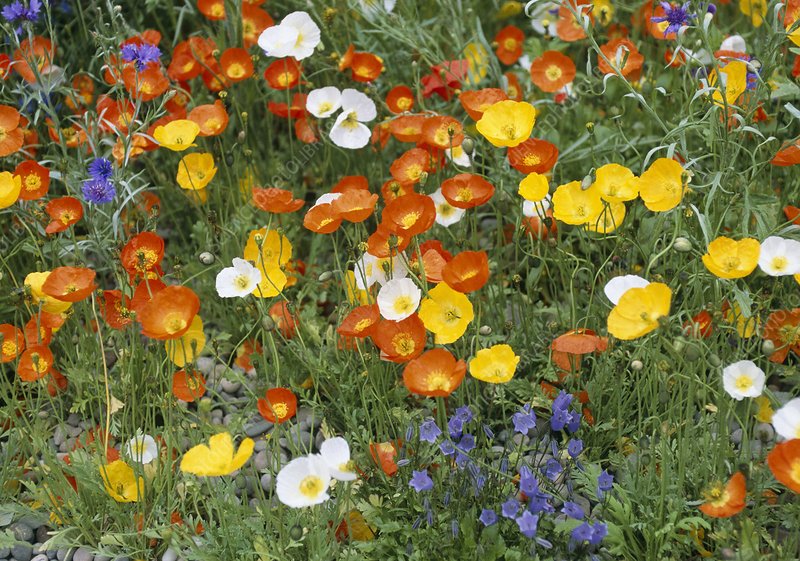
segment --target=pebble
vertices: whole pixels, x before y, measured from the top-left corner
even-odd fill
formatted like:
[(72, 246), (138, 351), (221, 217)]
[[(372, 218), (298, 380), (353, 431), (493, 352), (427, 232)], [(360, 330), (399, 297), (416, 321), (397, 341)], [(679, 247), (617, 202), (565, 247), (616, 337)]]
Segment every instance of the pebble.
[(742, 428), (738, 428), (732, 432), (730, 436), (731, 441), (735, 444), (740, 444), (742, 440), (743, 434)]
[(65, 429), (59, 424), (54, 430), (53, 437), (54, 444), (57, 448), (63, 443), (66, 437), (65, 433)]
[(220, 418), (213, 417), (211, 420), (212, 425), (214, 425), (221, 426), (223, 423), (222, 419)]
[(253, 461), (253, 465), (257, 471), (262, 471), (268, 468), (269, 459), (266, 452), (262, 450), (255, 454)]
[(267, 446), (267, 443), (265, 439), (260, 439), (255, 441), (254, 448), (255, 452), (260, 452), (266, 450)]
[(223, 411), (220, 409), (213, 409), (210, 414), (212, 418), (218, 418), (222, 419), (224, 415)]
[(75, 427), (70, 426), (66, 427), (66, 429), (67, 434), (71, 437), (76, 437), (80, 435), (83, 431), (84, 430), (80, 427)]
[(73, 450), (75, 448), (76, 440), (74, 437), (72, 437), (65, 440), (60, 447), (60, 451), (65, 452), (69, 452)]
[(120, 556), (116, 558), (115, 557), (114, 561), (130, 561), (130, 558), (126, 556)]
[(49, 417), (49, 412), (46, 410), (40, 410), (37, 414), (39, 418), (46, 419)]
[(73, 556), (73, 561), (93, 561), (94, 556), (92, 551), (83, 547), (79, 547), (75, 552)]
[(215, 362), (213, 358), (209, 357), (199, 357), (196, 361), (196, 367), (204, 376), (208, 376), (211, 372), (214, 367)]
[(11, 557), (17, 561), (30, 561), (32, 557), (32, 546), (29, 544), (18, 544), (11, 548)]
[(104, 555), (96, 555), (94, 561), (112, 561), (112, 557)]
[(32, 542), (34, 538), (34, 532), (32, 528), (28, 525), (21, 522), (17, 522), (10, 525), (9, 528), (12, 532), (16, 540), (21, 541), (28, 542)]
[(161, 561), (177, 561), (178, 556), (177, 551), (170, 547), (165, 550), (166, 551), (162, 554)]
[(70, 413), (66, 420), (67, 424), (74, 426), (78, 426), (81, 420), (80, 416), (76, 413)]
[(4, 548), (0, 548), (0, 559), (4, 559), (8, 557), (10, 555), (11, 549), (8, 547), (2, 547)]
[(221, 378), (220, 385), (223, 391), (229, 394), (236, 394), (240, 390), (242, 386), (241, 382), (235, 381), (230, 380), (226, 378)]
[(227, 426), (230, 425), (234, 418), (234, 414), (228, 414), (223, 417), (222, 421), (223, 425)]
[(245, 435), (251, 438), (265, 433), (272, 429), (273, 424), (266, 420), (262, 420), (245, 427)]
[(768, 423), (759, 423), (755, 428), (755, 432), (757, 436), (762, 442), (767, 443), (771, 442), (775, 437), (775, 433), (774, 429), (772, 425)]
[(325, 435), (320, 431), (318, 431), (315, 436), (314, 441), (315, 447), (318, 451), (320, 449), (322, 444), (325, 440)]
[(46, 542), (50, 537), (49, 533), (50, 528), (46, 526), (40, 526), (36, 531), (36, 541), (40, 543)]
[(73, 549), (59, 549), (56, 556), (58, 561), (73, 561)]
[(47, 555), (43, 554), (38, 554), (31, 559), (31, 561), (49, 561), (49, 559)]
[(266, 491), (271, 491), (273, 487), (274, 479), (271, 473), (266, 473), (261, 476), (260, 483), (262, 488)]

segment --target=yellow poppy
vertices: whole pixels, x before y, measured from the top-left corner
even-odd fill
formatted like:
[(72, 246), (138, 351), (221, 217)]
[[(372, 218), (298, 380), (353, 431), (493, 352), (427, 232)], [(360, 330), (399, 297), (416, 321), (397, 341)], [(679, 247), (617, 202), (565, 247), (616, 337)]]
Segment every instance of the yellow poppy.
[(740, 10), (744, 15), (749, 17), (753, 25), (757, 28), (761, 26), (768, 9), (768, 2), (765, 0), (740, 0), (739, 4)]
[(142, 498), (144, 493), (144, 477), (136, 477), (133, 469), (128, 464), (121, 460), (117, 460), (106, 465), (100, 467), (100, 472), (106, 492), (116, 501), (125, 503), (136, 502)]
[(456, 341), (463, 335), (474, 316), (473, 306), (465, 295), (453, 289), (446, 282), (441, 282), (428, 292), (428, 296), (421, 303), (418, 314), (426, 329), (435, 334), (435, 344), (448, 344)]
[(558, 220), (567, 224), (576, 225), (583, 225), (596, 223), (604, 209), (599, 190), (593, 186), (583, 189), (580, 181), (575, 181), (558, 186), (552, 198), (553, 208), (553, 216)]
[(169, 358), (177, 367), (182, 368), (186, 363), (193, 362), (203, 350), (205, 346), (206, 340), (203, 330), (203, 322), (199, 315), (195, 315), (189, 329), (183, 336), (178, 339), (165, 341), (166, 350)]
[(21, 177), (6, 171), (1, 173), (0, 174), (0, 209), (7, 208), (14, 204), (18, 200), (21, 190)]
[(605, 206), (596, 220), (585, 225), (585, 229), (589, 231), (604, 234), (609, 234), (616, 230), (622, 223), (626, 215), (626, 205), (622, 202), (604, 205)]
[(43, 272), (33, 272), (28, 274), (24, 281), (24, 285), (28, 287), (30, 291), (33, 301), (33, 305), (37, 305), (41, 303), (43, 311), (50, 313), (62, 313), (66, 311), (71, 307), (72, 303), (58, 300), (44, 293), (42, 287), (50, 274), (50, 270)]
[(369, 291), (359, 289), (356, 281), (355, 272), (352, 270), (348, 270), (345, 274), (345, 289), (348, 302), (352, 305), (367, 305), (371, 303), (371, 299)]
[(212, 154), (208, 153), (192, 153), (183, 157), (179, 163), (177, 175), (177, 181), (182, 189), (198, 191), (204, 189), (213, 178), (217, 171)]
[(747, 238), (738, 241), (723, 236), (717, 238), (710, 243), (707, 249), (707, 253), (703, 255), (702, 260), (707, 269), (719, 278), (730, 279), (743, 278), (753, 272), (758, 264), (760, 253), (760, 243), (755, 239)]
[(153, 134), (153, 136), (160, 146), (173, 151), (183, 151), (190, 147), (197, 146), (193, 143), (200, 131), (199, 125), (191, 120), (181, 119), (169, 122), (168, 124), (157, 126)]
[(535, 202), (541, 201), (543, 199), (547, 196), (549, 189), (549, 183), (547, 179), (544, 175), (535, 172), (529, 174), (519, 183), (518, 194), (528, 201)]
[(221, 476), (228, 475), (242, 467), (249, 459), (252, 454), (255, 442), (249, 438), (245, 438), (241, 443), (238, 450), (234, 450), (233, 440), (230, 433), (225, 432), (214, 435), (209, 440), (209, 445), (201, 444), (195, 446), (186, 452), (181, 460), (180, 469), (185, 473), (189, 473), (200, 476)]
[(252, 230), (249, 235), (244, 250), (244, 259), (251, 261), (260, 269), (262, 263), (269, 265), (275, 264), (282, 266), (286, 265), (292, 257), (293, 247), (290, 241), (286, 237), (274, 230), (269, 230), (265, 227), (257, 230)]
[(607, 202), (614, 203), (628, 201), (635, 199), (639, 194), (639, 179), (635, 176), (631, 170), (624, 166), (612, 163), (604, 165), (597, 169), (594, 185), (600, 193), (600, 197)]
[(686, 189), (684, 182), (684, 169), (677, 161), (667, 158), (659, 158), (651, 164), (649, 168), (641, 175), (639, 182), (639, 194), (648, 209), (655, 212), (664, 212), (675, 208), (681, 201)]
[(660, 318), (668, 315), (671, 302), (672, 291), (668, 286), (662, 283), (651, 283), (645, 287), (628, 289), (620, 298), (617, 304), (611, 311), (608, 318), (608, 330), (611, 335), (622, 340), (632, 340), (643, 336), (658, 328)]
[(475, 86), (488, 74), (489, 60), (489, 53), (484, 46), (479, 43), (472, 42), (467, 45), (464, 50), (464, 57), (467, 61), (468, 65), (467, 77), (465, 81), (466, 85)]
[(729, 105), (734, 105), (741, 94), (746, 90), (747, 84), (747, 67), (746, 63), (740, 60), (735, 60), (720, 68), (720, 72), (725, 75), (721, 87), (718, 84), (719, 80), (716, 71), (712, 71), (708, 80), (709, 85), (715, 88), (712, 97), (716, 105), (720, 106)]
[(469, 373), (475, 378), (482, 381), (496, 384), (509, 382), (513, 377), (520, 359), (509, 345), (505, 344), (499, 344), (486, 349), (482, 349), (477, 352), (475, 357), (470, 360), (469, 365)]
[(261, 274), (261, 280), (251, 294), (258, 298), (270, 298), (278, 295), (286, 287), (288, 280), (286, 275), (279, 265), (272, 263), (263, 262), (257, 266)]
[(532, 105), (526, 102), (518, 102), (511, 100), (503, 100), (488, 107), (476, 125), (477, 130), (493, 145), (497, 147), (515, 147), (529, 138), (535, 122), (536, 110)]
[(745, 316), (740, 307), (738, 302), (734, 301), (728, 308), (724, 310), (723, 317), (724, 321), (729, 324), (734, 324), (737, 332), (740, 337), (744, 339), (750, 338), (760, 332), (761, 322), (757, 315), (752, 315), (749, 317)]

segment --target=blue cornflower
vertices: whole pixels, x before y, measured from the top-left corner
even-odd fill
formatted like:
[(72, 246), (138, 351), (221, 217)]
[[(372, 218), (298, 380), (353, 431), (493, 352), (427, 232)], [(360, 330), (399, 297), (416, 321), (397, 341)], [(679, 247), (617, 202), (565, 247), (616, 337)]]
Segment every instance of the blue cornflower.
[(133, 62), (137, 70), (142, 71), (149, 63), (157, 62), (161, 54), (160, 49), (154, 45), (147, 43), (136, 44), (128, 43), (122, 47), (121, 52), (122, 57), (125, 62)]
[(578, 457), (583, 450), (583, 444), (582, 440), (578, 439), (570, 439), (567, 444), (567, 450), (569, 455), (574, 459)]
[(664, 31), (664, 35), (668, 35), (672, 33), (678, 33), (681, 27), (689, 24), (697, 15), (689, 13), (690, 2), (687, 2), (682, 5), (673, 5), (667, 2), (662, 1), (660, 4), (665, 13), (665, 16), (651, 17), (652, 23), (659, 23), (668, 22), (668, 26)]
[(575, 502), (568, 501), (563, 504), (562, 512), (571, 518), (578, 520), (582, 520), (585, 516), (583, 508)]
[(417, 492), (430, 491), (433, 487), (433, 481), (428, 474), (427, 470), (422, 470), (420, 471), (414, 470), (409, 485)]
[(18, 20), (37, 21), (42, 5), (41, 0), (30, 0), (27, 9), (20, 0), (17, 0), (2, 8), (2, 16), (10, 23), (14, 22)]
[(91, 179), (83, 182), (82, 192), (84, 199), (88, 202), (96, 204), (103, 204), (112, 202), (116, 195), (115, 187), (109, 182), (104, 180)]
[(96, 158), (88, 165), (88, 172), (92, 179), (99, 180), (110, 180), (113, 174), (113, 165), (107, 158)]
[(478, 519), (482, 524), (486, 527), (493, 525), (497, 522), (498, 518), (494, 510), (486, 508), (482, 510), (481, 514)]
[(530, 404), (526, 404), (521, 410), (512, 416), (512, 420), (515, 432), (523, 434), (527, 434), (532, 429), (536, 427), (536, 415), (531, 409)]
[(441, 430), (432, 418), (428, 418), (421, 423), (419, 428), (420, 440), (431, 443), (435, 443), (438, 438), (442, 433)]
[(514, 497), (510, 498), (501, 505), (501, 514), (506, 518), (514, 518), (519, 510), (520, 504)]
[(539, 519), (538, 515), (533, 514), (526, 509), (521, 516), (516, 519), (516, 521), (521, 533), (530, 539), (534, 538), (536, 534)]
[(599, 499), (603, 498), (605, 492), (610, 491), (613, 487), (613, 483), (614, 479), (612, 475), (607, 472), (607, 470), (603, 470), (598, 477), (597, 486), (597, 495)]

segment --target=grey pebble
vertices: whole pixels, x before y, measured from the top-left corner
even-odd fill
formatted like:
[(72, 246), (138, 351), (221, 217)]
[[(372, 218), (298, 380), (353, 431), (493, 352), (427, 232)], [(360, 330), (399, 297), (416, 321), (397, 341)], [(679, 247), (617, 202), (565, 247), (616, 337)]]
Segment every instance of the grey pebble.
[(210, 414), (212, 418), (218, 418), (222, 419), (224, 415), (224, 412), (220, 409), (213, 409)]
[(32, 561), (49, 561), (49, 558), (44, 554), (39, 554), (34, 556), (31, 560)]
[(774, 429), (772, 425), (768, 423), (758, 423), (755, 428), (755, 432), (759, 440), (765, 443), (773, 441), (775, 437), (775, 433)]
[(262, 450), (262, 451), (256, 453), (253, 459), (253, 465), (257, 471), (262, 471), (268, 468), (269, 459), (266, 452)]
[(59, 549), (56, 556), (58, 561), (72, 561), (73, 557), (73, 549)]
[(32, 557), (32, 546), (29, 544), (18, 544), (11, 548), (11, 556), (17, 561), (30, 561)]
[(260, 481), (261, 487), (266, 491), (271, 491), (274, 483), (274, 479), (271, 473), (266, 473), (262, 475)]
[(120, 556), (116, 558), (115, 557), (114, 561), (130, 561), (130, 558), (126, 556)]
[(94, 555), (92, 551), (83, 547), (79, 547), (75, 552), (73, 556), (73, 561), (93, 561)]
[(101, 555), (96, 555), (94, 561), (111, 561), (112, 559), (112, 557), (111, 556)]
[(743, 434), (742, 428), (738, 428), (732, 432), (730, 436), (731, 441), (735, 444), (740, 444), (742, 440)]
[(37, 414), (39, 418), (46, 419), (49, 417), (49, 412), (46, 410), (40, 410)]
[(223, 391), (229, 394), (235, 394), (241, 389), (242, 385), (239, 381), (233, 381), (226, 378), (221, 378), (220, 385)]
[(70, 426), (66, 427), (66, 429), (67, 434), (71, 437), (76, 437), (80, 435), (83, 431), (84, 430), (80, 427), (75, 427)]
[(37, 528), (36, 533), (36, 541), (40, 543), (44, 543), (50, 538), (49, 534), (50, 528), (44, 525)]
[(220, 426), (224, 423), (223, 422), (221, 418), (216, 418), (216, 417), (211, 419), (211, 423), (214, 425)]
[(10, 525), (9, 528), (13, 534), (15, 539), (19, 541), (32, 542), (34, 538), (34, 532), (32, 528), (28, 525), (22, 522), (17, 522)]
[(59, 448), (61, 452), (71, 452), (74, 448), (77, 440), (73, 437), (66, 439)]
[(177, 561), (177, 557), (178, 557), (177, 553), (172, 547), (166, 549), (164, 553), (162, 554), (161, 561)]
[(58, 425), (55, 429), (53, 433), (53, 440), (56, 447), (58, 447), (63, 443), (66, 438), (66, 431), (62, 425)]
[(325, 438), (324, 434), (320, 431), (318, 431), (315, 436), (314, 441), (315, 448), (318, 450), (320, 449), (322, 444), (325, 440)]
[(215, 362), (213, 358), (209, 357), (199, 357), (196, 361), (196, 367), (204, 376), (208, 376), (211, 372), (214, 367)]
[(76, 413), (70, 413), (66, 420), (67, 424), (74, 426), (78, 426), (81, 420), (80, 416)]
[(266, 450), (267, 446), (267, 444), (266, 440), (260, 439), (259, 439), (255, 441), (254, 448), (255, 452), (260, 452)]
[(262, 420), (245, 427), (245, 434), (249, 437), (254, 437), (263, 434), (272, 429), (273, 424), (266, 420)]
[(234, 418), (234, 414), (228, 414), (223, 417), (222, 421), (223, 425), (227, 426), (230, 425)]
[(10, 555), (11, 549), (8, 547), (2, 547), (4, 548), (0, 548), (0, 559), (4, 559), (8, 557)]

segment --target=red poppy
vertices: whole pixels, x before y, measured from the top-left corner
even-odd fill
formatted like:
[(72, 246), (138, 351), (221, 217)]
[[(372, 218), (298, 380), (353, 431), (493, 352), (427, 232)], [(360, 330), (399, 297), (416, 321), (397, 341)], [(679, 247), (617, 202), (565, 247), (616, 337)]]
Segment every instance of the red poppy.
[(457, 360), (448, 350), (441, 348), (437, 348), (428, 351), (408, 363), (403, 372), (403, 380), (406, 387), (411, 393), (429, 397), (447, 397), (460, 386), (465, 375), (467, 366), (465, 360)]
[(0, 80), (4, 80), (8, 77), (11, 67), (10, 68), (11, 63), (11, 59), (8, 54), (2, 53), (0, 56)]
[(52, 339), (52, 329), (43, 323), (38, 316), (34, 316), (25, 324), (24, 329), (25, 341), (27, 346), (45, 345), (49, 345)]
[[(56, 50), (50, 40), (40, 36), (34, 36), (32, 41), (26, 37), (20, 44), (20, 47), (15, 50), (13, 68), (27, 83), (35, 83), (37, 80), (37, 74), (40, 76), (50, 71), (52, 63), (54, 59)], [(36, 71), (32, 68), (35, 67)]]
[(375, 232), (369, 236), (367, 242), (368, 248), (368, 252), (378, 258), (385, 258), (391, 256), (395, 256), (399, 253), (403, 252), (409, 245), (411, 237), (402, 230), (395, 231), (384, 224), (380, 224)]
[(344, 319), (337, 329), (337, 333), (343, 336), (350, 337), (362, 338), (370, 336), (374, 333), (375, 328), (381, 319), (379, 309), (377, 305), (362, 305), (352, 310)]
[(409, 268), (417, 274), (421, 274), (423, 267), (426, 280), (430, 283), (437, 284), (442, 281), (443, 270), (446, 264), (453, 259), (452, 254), (444, 249), (440, 241), (436, 240), (428, 240), (419, 246), (419, 251), (422, 255), (422, 264), (419, 263), (418, 253), (415, 251), (409, 259)]
[(99, 97), (96, 103), (96, 109), (97, 113), (100, 118), (99, 122), (102, 130), (106, 132), (115, 132), (124, 134), (128, 132), (129, 125), (133, 118), (133, 114), (135, 109), (132, 103), (128, 100), (115, 100), (108, 96), (103, 95)]
[(397, 114), (409, 111), (414, 107), (414, 96), (413, 92), (408, 86), (402, 85), (398, 85), (391, 89), (386, 96), (386, 104), (391, 112)]
[(96, 275), (94, 270), (87, 268), (65, 267), (59, 267), (52, 270), (42, 286), (42, 291), (49, 296), (58, 300), (65, 302), (78, 302), (88, 297), (97, 286), (94, 282)]
[(169, 286), (155, 293), (149, 301), (141, 307), (141, 311), (137, 310), (137, 318), (142, 324), (142, 334), (153, 339), (166, 340), (178, 339), (188, 331), (194, 318), (198, 313), (200, 306), (199, 298), (190, 288), (183, 286)]
[(41, 198), (47, 193), (50, 182), (50, 171), (33, 160), (25, 160), (18, 164), (14, 171), (14, 175), (19, 176), (21, 180), (22, 188), (20, 192), (19, 199), (24, 200), (35, 200)]
[(210, 57), (216, 46), (212, 40), (196, 36), (188, 39), (177, 44), (173, 50), (171, 61), (167, 69), (168, 76), (172, 79), (179, 82), (186, 82), (201, 75), (204, 69), (201, 62)]
[(208, 19), (213, 21), (226, 20), (225, 4), (224, 0), (198, 0), (197, 5), (198, 10)]
[(767, 463), (775, 478), (781, 483), (796, 493), (800, 493), (800, 439), (792, 439), (775, 445), (767, 456)]
[(192, 109), (188, 114), (187, 118), (197, 124), (200, 128), (198, 135), (202, 137), (215, 136), (222, 134), (227, 127), (229, 120), (229, 116), (221, 100), (217, 100), (212, 104), (207, 104), (198, 106)]
[(416, 142), (420, 140), (422, 133), (422, 128), (426, 118), (424, 115), (403, 115), (390, 121), (389, 126), (389, 131), (399, 142)]
[(118, 330), (122, 329), (133, 322), (133, 316), (130, 298), (126, 297), (120, 290), (104, 290), (103, 297), (104, 302), (103, 313), (104, 318), (110, 327)]
[(521, 101), (523, 97), (523, 91), (517, 74), (510, 72), (502, 74), (506, 81), (506, 86), (505, 90), (509, 100), (510, 99), (516, 101)]
[(47, 388), (48, 394), (52, 397), (54, 397), (60, 393), (64, 392), (68, 386), (68, 380), (62, 373), (51, 367), (49, 374), (49, 377), (47, 381)]
[(486, 88), (478, 90), (471, 90), (463, 91), (459, 96), (459, 100), (462, 106), (471, 118), (476, 121), (481, 119), (485, 110), (492, 105), (500, 101), (508, 100), (508, 96), (503, 90), (496, 88)]
[(262, 351), (262, 346), (260, 342), (255, 339), (246, 339), (236, 350), (236, 358), (234, 363), (245, 371), (248, 371), (254, 368), (252, 361), (252, 355), (260, 355)]
[(452, 206), (463, 209), (467, 209), (479, 206), (485, 203), (493, 196), (495, 189), (493, 185), (478, 175), (466, 173), (462, 173), (446, 180), (441, 185), (441, 193)]
[(363, 222), (373, 214), (376, 205), (379, 197), (377, 194), (373, 194), (366, 190), (360, 189), (354, 189), (344, 193), (337, 199), (331, 203), (334, 212), (341, 218), (353, 223)]
[(392, 163), (390, 167), (390, 172), (393, 178), (402, 184), (407, 185), (413, 185), (420, 181), (423, 175), (431, 171), (431, 159), (429, 154), (426, 150), (419, 148), (414, 148), (405, 152)]
[(368, 83), (377, 79), (383, 71), (384, 66), (381, 58), (373, 54), (365, 52), (355, 52), (350, 63), (351, 77), (358, 82)]
[(288, 305), (284, 300), (280, 300), (272, 305), (269, 310), (269, 315), (285, 339), (291, 339), (295, 334), (297, 322), (296, 317), (291, 312)]
[(533, 83), (543, 91), (550, 93), (559, 91), (575, 79), (576, 72), (576, 68), (574, 63), (571, 58), (557, 51), (546, 51), (540, 56), (533, 60), (530, 68), (530, 72)]
[(463, 127), (457, 119), (447, 116), (437, 116), (426, 118), (423, 123), (421, 140), (428, 145), (444, 150), (460, 145), (464, 139)]
[(200, 372), (192, 370), (189, 374), (185, 370), (181, 370), (174, 373), (172, 383), (172, 393), (176, 398), (186, 402), (192, 402), (203, 396), (206, 390), (205, 380), (203, 376)]
[(797, 140), (792, 143), (784, 146), (777, 152), (770, 162), (773, 165), (781, 167), (785, 167), (800, 164), (800, 140)]
[(772, 341), (775, 347), (775, 351), (770, 355), (769, 360), (776, 363), (783, 363), (790, 351), (800, 354), (800, 308), (796, 308), (792, 310), (779, 310), (774, 312), (769, 316), (765, 326), (763, 335), (764, 339)]
[(297, 408), (297, 399), (294, 393), (290, 390), (286, 388), (272, 388), (267, 391), (264, 398), (258, 399), (257, 404), (258, 411), (265, 420), (276, 424), (280, 424), (289, 420), (295, 416)]
[(530, 236), (535, 240), (545, 240), (557, 234), (557, 221), (554, 219), (552, 210), (548, 209), (545, 213), (544, 219), (538, 216), (523, 219), (523, 226), (526, 235)]
[(267, 105), (268, 110), (275, 115), (282, 118), (299, 119), (307, 115), (306, 104), (307, 94), (299, 93), (295, 93), (292, 97), (291, 104), (287, 106), (287, 103), (269, 101)]
[(389, 478), (393, 476), (398, 472), (399, 467), (395, 461), (402, 444), (399, 440), (387, 442), (375, 443), (370, 443), (370, 454), (373, 460)]
[(598, 352), (604, 352), (607, 348), (608, 343), (607, 338), (598, 336), (594, 331), (587, 329), (574, 329), (554, 339), (551, 345), (551, 357), (555, 365), (564, 372), (572, 372), (580, 369), (582, 357), (587, 354)]
[(152, 298), (156, 293), (167, 287), (161, 280), (144, 278), (135, 288), (133, 295), (129, 303), (126, 303), (128, 309), (133, 311), (138, 314), (143, 308)]
[(713, 322), (711, 314), (707, 310), (703, 310), (694, 316), (691, 321), (687, 321), (684, 325), (684, 333), (690, 336), (700, 338), (709, 338), (713, 332)]
[(262, 188), (254, 187), (252, 190), (252, 199), (254, 206), (264, 211), (277, 214), (294, 212), (300, 209), (306, 202), (302, 199), (294, 199), (291, 191), (275, 188)]
[(800, 226), (800, 208), (793, 206), (787, 206), (783, 208), (785, 216), (788, 220), (792, 222), (796, 225)]
[(238, 82), (246, 80), (252, 76), (254, 71), (254, 66), (251, 57), (247, 50), (240, 48), (229, 48), (223, 52), (220, 58), (220, 65), (226, 78), (232, 82)]
[(429, 196), (413, 193), (395, 199), (387, 204), (382, 213), (382, 223), (386, 228), (395, 233), (400, 233), (409, 238), (427, 231), (435, 223), (436, 213), (435, 204)]
[[(583, 17), (589, 16), (590, 22), (594, 21), (590, 3), (578, 4), (576, 0), (566, 0), (560, 7), (558, 13), (558, 21), (556, 27), (558, 37), (564, 41), (571, 42), (577, 41), (586, 37), (586, 34), (580, 21), (573, 15), (573, 11), (578, 13)], [(572, 9), (566, 5), (568, 1)]]
[(469, 63), (466, 59), (446, 61), (431, 67), (431, 73), (422, 77), (420, 81), (423, 87), (423, 97), (427, 99), (434, 94), (438, 95), (447, 102), (461, 85), (461, 81), (467, 76), (469, 68)]
[(517, 146), (508, 149), (508, 157), (510, 165), (520, 172), (525, 174), (536, 173), (544, 174), (551, 170), (554, 166), (557, 160), (559, 152), (557, 147), (551, 143), (545, 140), (531, 138), (524, 141)]
[(381, 195), (384, 202), (386, 204), (395, 199), (414, 192), (413, 184), (403, 183), (395, 179), (390, 179), (383, 184), (381, 188)]
[(299, 84), (302, 68), (300, 64), (293, 58), (284, 58), (275, 60), (269, 65), (265, 71), (264, 76), (269, 86), (274, 89), (279, 90), (285, 90), (290, 89)]
[(733, 516), (742, 511), (745, 507), (746, 491), (745, 476), (740, 472), (736, 472), (724, 487), (720, 484), (716, 485), (706, 492), (706, 502), (702, 504), (698, 507), (702, 513), (708, 516), (716, 518), (725, 518)]
[(153, 232), (142, 232), (131, 238), (122, 249), (120, 257), (121, 263), (132, 279), (141, 276), (153, 278), (156, 274), (160, 276), (163, 272), (160, 265), (164, 255), (164, 240)]
[(46, 226), (45, 231), (48, 234), (52, 234), (62, 232), (66, 230), (81, 219), (83, 215), (83, 211), (82, 206), (79, 200), (73, 197), (62, 197), (49, 201), (45, 208), (45, 212), (50, 216), (50, 223)]
[(34, 345), (27, 348), (21, 355), (17, 369), (17, 373), (22, 381), (29, 382), (40, 379), (47, 375), (53, 366), (54, 358), (49, 348), (44, 345)]
[(517, 27), (512, 25), (508, 25), (499, 31), (495, 37), (494, 42), (497, 46), (495, 52), (499, 60), (506, 65), (512, 65), (521, 57), (523, 50), (524, 32)]
[(162, 71), (160, 67), (152, 67), (139, 71), (133, 66), (128, 66), (124, 68), (122, 75), (124, 85), (131, 97), (145, 101), (150, 101), (163, 94), (169, 87), (169, 81)]
[[(618, 71), (624, 77), (634, 81), (638, 80), (641, 75), (644, 60), (644, 56), (640, 53), (635, 45), (627, 38), (615, 39), (600, 47), (603, 56), (598, 57), (598, 68), (605, 74), (617, 74)], [(605, 59), (609, 59), (607, 63)]]
[(331, 193), (344, 193), (348, 191), (360, 190), (364, 191), (369, 189), (367, 177), (358, 175), (360, 176), (343, 176), (331, 189)]
[(249, 49), (257, 44), (258, 39), (263, 30), (274, 25), (274, 21), (270, 15), (264, 10), (259, 8), (252, 2), (247, 3), (243, 2), (241, 8), (242, 23), (243, 45), (244, 49)]
[(442, 270), (442, 278), (452, 289), (465, 294), (477, 291), (485, 285), (489, 277), (488, 254), (483, 251), (465, 251), (460, 253), (447, 263)]
[(303, 224), (306, 229), (319, 234), (330, 234), (336, 231), (342, 223), (342, 219), (335, 211), (332, 204), (328, 203), (324, 203), (316, 205), (309, 210), (304, 217)]
[(25, 339), (21, 330), (10, 324), (0, 324), (0, 363), (4, 363), (12, 361), (24, 351), (25, 347)]
[(392, 362), (400, 363), (407, 362), (419, 356), (424, 350), (426, 338), (425, 328), (419, 316), (415, 313), (401, 321), (382, 320), (375, 328), (371, 338), (381, 352), (381, 357)]
[(5, 105), (0, 105), (0, 157), (4, 157), (16, 152), (23, 146), (24, 136), (23, 131), (20, 127), (20, 113), (13, 107)]

